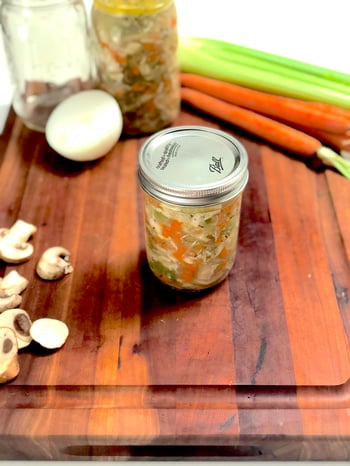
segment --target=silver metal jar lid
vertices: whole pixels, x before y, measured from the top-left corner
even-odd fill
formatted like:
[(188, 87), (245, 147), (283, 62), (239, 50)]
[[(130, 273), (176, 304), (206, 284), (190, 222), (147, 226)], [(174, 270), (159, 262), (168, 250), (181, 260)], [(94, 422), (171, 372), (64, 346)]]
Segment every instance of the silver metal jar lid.
[(243, 145), (228, 133), (208, 127), (198, 126), (178, 126), (161, 131), (151, 136), (142, 146), (139, 155), (139, 180), (142, 187), (149, 194), (161, 200), (176, 204), (200, 206), (213, 204), (233, 197), (241, 192), (246, 186), (248, 179), (248, 158), (247, 153)]

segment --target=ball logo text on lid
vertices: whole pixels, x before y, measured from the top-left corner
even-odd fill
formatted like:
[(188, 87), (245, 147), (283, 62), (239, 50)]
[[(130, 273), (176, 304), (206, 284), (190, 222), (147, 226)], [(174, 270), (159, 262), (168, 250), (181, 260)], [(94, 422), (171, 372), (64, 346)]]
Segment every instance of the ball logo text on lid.
[(215, 172), (220, 173), (224, 171), (223, 163), (222, 161), (222, 157), (216, 158), (218, 157), (212, 156), (212, 163), (209, 163), (209, 171), (211, 172)]

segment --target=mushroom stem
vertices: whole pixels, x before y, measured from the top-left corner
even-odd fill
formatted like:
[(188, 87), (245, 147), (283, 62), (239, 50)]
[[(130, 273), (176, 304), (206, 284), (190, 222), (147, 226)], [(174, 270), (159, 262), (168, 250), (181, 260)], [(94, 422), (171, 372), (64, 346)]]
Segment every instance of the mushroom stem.
[(10, 229), (0, 228), (0, 259), (1, 259), (8, 263), (19, 263), (27, 260), (33, 255), (33, 246), (27, 242), (32, 235), (36, 232), (37, 228), (33, 225), (22, 220), (17, 220)]
[(7, 240), (14, 244), (26, 243), (29, 239), (37, 230), (36, 226), (19, 219), (11, 226), (6, 235)]

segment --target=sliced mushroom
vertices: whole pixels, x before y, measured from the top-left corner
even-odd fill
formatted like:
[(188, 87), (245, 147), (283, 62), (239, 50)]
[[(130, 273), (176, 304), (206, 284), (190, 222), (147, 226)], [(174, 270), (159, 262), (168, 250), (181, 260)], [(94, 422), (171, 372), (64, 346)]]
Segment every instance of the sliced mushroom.
[(18, 349), (21, 349), (29, 345), (32, 340), (32, 338), (30, 334), (30, 330), (32, 323), (28, 314), (25, 310), (18, 308), (14, 308), (12, 309), (8, 309), (0, 314), (0, 327), (6, 327), (10, 328), (15, 332), (17, 339)]
[(19, 274), (16, 270), (12, 270), (6, 275), (2, 278), (0, 278), (0, 298), (10, 297), (14, 295), (19, 294), (26, 288), (29, 282), (26, 278)]
[(56, 280), (73, 271), (73, 268), (70, 262), (70, 252), (63, 247), (59, 246), (55, 246), (48, 249), (43, 253), (39, 260), (37, 264), (36, 271), (41, 278), (45, 280)]
[(19, 263), (28, 260), (33, 255), (34, 247), (28, 242), (29, 238), (38, 230), (35, 226), (22, 220), (17, 220), (10, 229), (6, 229), (2, 228), (0, 232), (0, 258), (8, 263)]
[(1, 297), (0, 298), (0, 313), (1, 313), (9, 309), (15, 308), (19, 306), (21, 306), (20, 305), (22, 301), (22, 297), (19, 295), (11, 295), (13, 296)]
[(0, 383), (5, 383), (15, 378), (18, 374), (20, 369), (19, 365), (18, 356), (18, 349), (16, 336), (14, 332), (11, 328), (4, 327), (0, 327)]
[(42, 346), (48, 349), (53, 349), (60, 348), (65, 342), (69, 334), (69, 330), (67, 325), (62, 321), (56, 319), (48, 318), (41, 318), (34, 321), (30, 329), (30, 333), (33, 340), (34, 340)]

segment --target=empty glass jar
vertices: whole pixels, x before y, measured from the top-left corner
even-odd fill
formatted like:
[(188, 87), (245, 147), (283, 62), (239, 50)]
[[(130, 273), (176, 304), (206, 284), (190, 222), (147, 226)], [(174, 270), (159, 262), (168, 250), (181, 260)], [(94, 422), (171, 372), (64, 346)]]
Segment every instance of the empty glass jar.
[(3, 0), (0, 12), (3, 31), (5, 49), (14, 87), (13, 106), (16, 113), (28, 127), (40, 131), (44, 131), (47, 119), (57, 104), (67, 97), (83, 89), (92, 87), (95, 82), (95, 71), (91, 53), (90, 38), (85, 7), (83, 0)]

